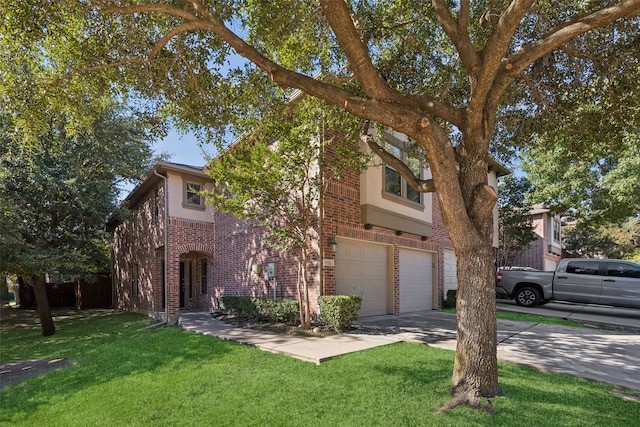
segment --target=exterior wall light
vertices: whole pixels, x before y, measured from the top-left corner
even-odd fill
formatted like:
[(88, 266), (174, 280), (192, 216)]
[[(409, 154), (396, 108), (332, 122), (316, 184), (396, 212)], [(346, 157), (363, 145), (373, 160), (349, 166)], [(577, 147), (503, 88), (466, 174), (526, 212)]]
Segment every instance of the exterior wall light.
[(328, 240), (328, 244), (330, 248), (333, 253), (336, 253), (338, 249), (338, 244), (335, 239), (335, 236), (331, 236)]

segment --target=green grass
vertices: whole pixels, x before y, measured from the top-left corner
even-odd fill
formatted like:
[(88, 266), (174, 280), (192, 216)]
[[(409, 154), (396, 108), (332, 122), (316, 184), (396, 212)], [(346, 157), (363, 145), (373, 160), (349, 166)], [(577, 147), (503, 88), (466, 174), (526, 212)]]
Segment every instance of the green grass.
[(637, 426), (640, 422), (640, 404), (613, 397), (612, 388), (563, 375), (554, 375), (505, 363), (500, 363), (500, 383), (505, 396), (490, 399), (498, 414), (490, 415), (464, 406), (438, 416), (433, 412), (448, 400), (454, 352), (414, 343), (399, 343), (338, 357), (319, 366), (280, 355), (180, 330), (176, 327), (145, 330), (150, 321), (143, 316), (127, 313), (97, 311), (77, 314), (65, 319), (56, 318), (57, 333), (50, 337), (41, 337), (36, 315), (18, 325), (3, 320), (0, 327), (1, 363), (26, 359), (67, 357), (76, 364), (72, 367), (52, 372), (0, 390), (0, 426), (11, 426), (310, 426)]
[[(500, 319), (537, 323), (552, 324), (574, 327), (585, 327), (584, 323), (562, 319), (562, 318), (547, 317), (528, 314), (497, 310), (496, 317)], [(456, 312), (456, 308), (444, 308), (442, 312), (454, 313)]]
[(497, 311), (497, 318), (502, 319), (518, 321), (530, 322), (537, 323), (554, 324), (558, 325), (574, 327), (585, 327), (584, 323), (558, 318), (540, 316), (528, 314), (519, 313), (504, 311)]

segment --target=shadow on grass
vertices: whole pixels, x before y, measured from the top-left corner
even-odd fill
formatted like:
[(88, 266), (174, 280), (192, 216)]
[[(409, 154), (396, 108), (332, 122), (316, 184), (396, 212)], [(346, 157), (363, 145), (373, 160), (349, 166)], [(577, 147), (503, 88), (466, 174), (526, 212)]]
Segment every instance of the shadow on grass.
[(29, 310), (14, 310), (18, 313), (3, 313), (2, 324), (0, 331), (2, 344), (0, 363), (14, 362), (29, 359), (54, 358), (68, 358), (75, 366), (42, 375), (0, 390), (0, 396), (5, 410), (11, 407), (11, 414), (19, 419), (25, 419), (40, 406), (52, 404), (49, 393), (58, 397), (82, 393), (84, 389), (106, 383), (120, 382), (122, 378), (158, 372), (169, 372), (173, 369), (183, 369), (192, 365), (195, 370), (201, 362), (224, 357), (230, 353), (232, 344), (216, 339), (203, 340), (195, 334), (185, 332), (176, 327), (170, 327), (152, 330), (144, 330), (151, 323), (149, 318), (141, 315), (110, 310), (92, 310), (88, 311), (60, 310), (53, 311), (56, 333), (52, 336), (42, 337), (37, 313)]

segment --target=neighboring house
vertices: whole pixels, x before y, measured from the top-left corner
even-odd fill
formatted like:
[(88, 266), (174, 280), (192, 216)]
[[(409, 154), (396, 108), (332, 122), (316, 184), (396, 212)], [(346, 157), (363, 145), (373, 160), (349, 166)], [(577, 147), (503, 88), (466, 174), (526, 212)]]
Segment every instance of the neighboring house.
[[(195, 190), (212, 185), (202, 168), (161, 162), (154, 169), (168, 181), (152, 172), (124, 201), (134, 215), (125, 221), (111, 220), (108, 225), (113, 232), (113, 256), (114, 300), (119, 308), (145, 312), (162, 319), (166, 308), (171, 320), (187, 309), (210, 310), (217, 307), (217, 297), (224, 295), (270, 296), (296, 298), (297, 262), (291, 254), (269, 249), (258, 226), (252, 222), (221, 213), (203, 205)], [(328, 186), (318, 227), (319, 239), (309, 275), (310, 300), (315, 308), (318, 295), (335, 294), (359, 295), (363, 298), (360, 316), (401, 313), (441, 308), (446, 290), (456, 287), (456, 268), (452, 245), (444, 228), (435, 193), (415, 193), (397, 172), (388, 166), (376, 164), (361, 174), (346, 172), (340, 181), (332, 181)], [(405, 159), (406, 138), (387, 136), (388, 147)], [(497, 189), (497, 178), (510, 172), (496, 162), (492, 162), (488, 172), (490, 185)], [(167, 265), (168, 305), (165, 309), (162, 272), (164, 258), (169, 261)], [(429, 169), (414, 158), (408, 162), (424, 179), (429, 177)], [(164, 187), (168, 186), (168, 211), (164, 209)], [(163, 233), (166, 217), (168, 231), (166, 246)]]
[(512, 263), (515, 266), (529, 267), (545, 271), (551, 271), (555, 269), (562, 256), (562, 245), (561, 222), (560, 215), (554, 214), (542, 204), (538, 204), (533, 206), (530, 212), (532, 216), (532, 228), (537, 237), (532, 243), (521, 251), (514, 259)]

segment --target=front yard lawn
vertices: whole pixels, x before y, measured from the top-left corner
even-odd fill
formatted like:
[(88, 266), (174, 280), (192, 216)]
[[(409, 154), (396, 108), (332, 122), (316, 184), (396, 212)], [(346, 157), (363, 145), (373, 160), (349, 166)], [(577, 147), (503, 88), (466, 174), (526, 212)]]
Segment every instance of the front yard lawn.
[(492, 415), (463, 407), (438, 416), (433, 411), (448, 401), (454, 353), (420, 344), (400, 343), (335, 358), (318, 366), (281, 355), (184, 331), (176, 327), (145, 330), (151, 321), (144, 316), (114, 311), (88, 311), (55, 317), (57, 333), (49, 337), (42, 337), (35, 311), (29, 318), (7, 320), (4, 315), (0, 329), (0, 364), (26, 359), (69, 358), (75, 366), (48, 373), (0, 390), (0, 424), (4, 426), (278, 426), (520, 426), (637, 426), (640, 419), (640, 403), (623, 400), (614, 396), (610, 387), (563, 375), (554, 375), (505, 363), (500, 364), (500, 383), (505, 396), (490, 400), (498, 414)]

